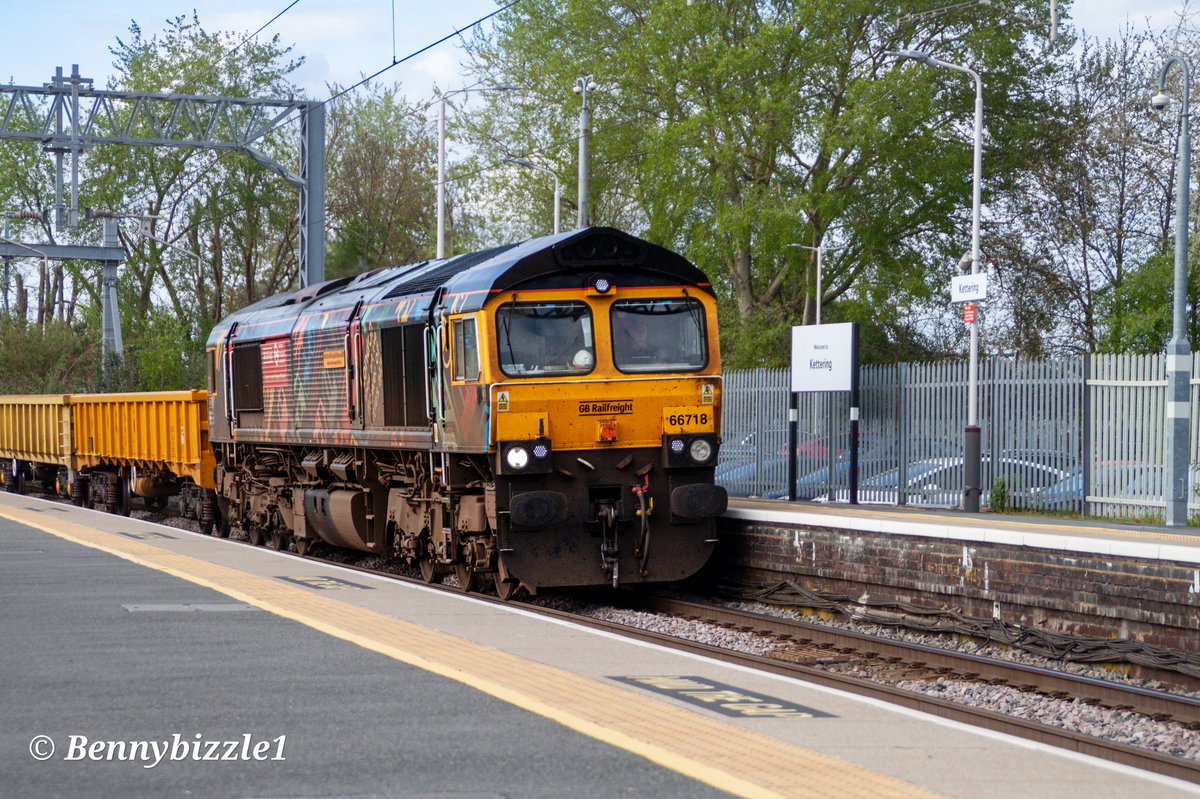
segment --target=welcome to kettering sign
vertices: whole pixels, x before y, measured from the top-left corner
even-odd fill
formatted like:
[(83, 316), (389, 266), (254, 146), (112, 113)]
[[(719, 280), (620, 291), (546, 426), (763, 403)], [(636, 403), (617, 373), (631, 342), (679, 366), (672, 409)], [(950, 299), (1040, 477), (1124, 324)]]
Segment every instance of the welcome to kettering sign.
[(791, 391), (796, 392), (852, 391), (857, 358), (856, 335), (856, 325), (852, 323), (829, 324), (792, 327)]

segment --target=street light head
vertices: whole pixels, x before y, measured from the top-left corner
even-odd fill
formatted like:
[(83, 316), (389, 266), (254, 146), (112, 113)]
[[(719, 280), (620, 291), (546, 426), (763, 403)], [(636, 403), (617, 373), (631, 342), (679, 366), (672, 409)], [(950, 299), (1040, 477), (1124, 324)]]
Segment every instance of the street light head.
[(1150, 105), (1152, 110), (1156, 112), (1160, 112), (1166, 109), (1170, 103), (1170, 97), (1161, 91), (1154, 94), (1150, 99)]
[(592, 81), (587, 84), (587, 88), (589, 91), (593, 91), (598, 88), (598, 83)]
[(916, 50), (900, 50), (898, 51), (890, 51), (884, 55), (916, 61), (927, 64), (933, 64), (934, 60), (929, 54)]
[(503, 159), (506, 162), (526, 168), (531, 169), (535, 168), (534, 164), (527, 159), (515, 157), (511, 157)]
[(581, 83), (576, 83), (572, 90), (575, 94), (579, 94), (582, 92), (583, 88)]

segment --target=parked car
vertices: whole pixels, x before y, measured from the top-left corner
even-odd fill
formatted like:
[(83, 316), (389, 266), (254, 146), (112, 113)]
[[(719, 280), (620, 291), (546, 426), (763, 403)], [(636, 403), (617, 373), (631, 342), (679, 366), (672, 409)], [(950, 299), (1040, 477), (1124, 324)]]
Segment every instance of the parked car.
[[(834, 447), (834, 475), (844, 479), (849, 472), (849, 432), (833, 436), (817, 436), (798, 442), (796, 450), (798, 473), (797, 486), (799, 499), (810, 499), (829, 490), (829, 465), (830, 447)], [(753, 457), (747, 458), (743, 456), (718, 464), (714, 479), (729, 490), (757, 493), (765, 498), (777, 499), (787, 497), (787, 474), (788, 466), (786, 443), (776, 454), (764, 458), (760, 465)], [(859, 448), (860, 474), (877, 472), (888, 465), (897, 447), (894, 439), (886, 439), (874, 434), (860, 435)]]
[[(998, 478), (1004, 478), (1009, 502), (1021, 506), (1033, 505), (1040, 493), (1068, 476), (1067, 471), (1052, 465), (1032, 460), (1007, 457), (993, 459), (989, 454), (981, 457), (981, 467), (984, 480), (981, 497), (981, 508), (990, 504), (991, 487)], [(962, 502), (964, 457), (958, 456), (927, 459), (908, 463), (906, 471), (906, 504), (920, 507), (959, 508)], [(860, 482), (858, 500), (859, 504), (899, 504), (900, 470), (897, 466)], [(849, 502), (849, 491), (844, 489), (825, 496), (824, 501)]]
[[(1141, 462), (1102, 462), (1092, 465), (1090, 496), (1104, 499), (1157, 501), (1163, 498), (1163, 466)], [(1066, 511), (1083, 512), (1083, 467), (1077, 466), (1069, 471), (1067, 476), (1041, 493), (1037, 499), (1037, 507), (1049, 511)]]
[[(959, 442), (945, 436), (921, 436), (908, 438), (903, 449), (897, 437), (868, 437), (860, 442), (858, 465), (861, 489), (865, 477), (874, 477), (886, 471), (900, 460), (902, 452), (919, 453), (925, 458), (934, 459), (948, 457), (961, 446)], [(849, 452), (838, 457), (832, 469), (827, 466), (800, 476), (797, 480), (797, 499), (815, 499), (833, 490), (844, 487), (848, 494), (850, 467)]]
[[(817, 500), (828, 493), (848, 486), (850, 471), (849, 432), (832, 438), (832, 443), (838, 444), (832, 468), (829, 464), (829, 448), (831, 437), (815, 437), (797, 446), (797, 473), (796, 497), (802, 500)], [(871, 432), (860, 434), (858, 464), (860, 478), (879, 474), (898, 462), (902, 452), (918, 453), (926, 457), (947, 457), (961, 448), (961, 443), (947, 436), (915, 436), (908, 439), (904, 448), (895, 436)], [(743, 459), (719, 464), (714, 479), (733, 493), (755, 494), (772, 499), (787, 498), (787, 459), (785, 446), (778, 456), (764, 459), (761, 465), (752, 460)], [(824, 452), (822, 457), (813, 457), (812, 452)]]

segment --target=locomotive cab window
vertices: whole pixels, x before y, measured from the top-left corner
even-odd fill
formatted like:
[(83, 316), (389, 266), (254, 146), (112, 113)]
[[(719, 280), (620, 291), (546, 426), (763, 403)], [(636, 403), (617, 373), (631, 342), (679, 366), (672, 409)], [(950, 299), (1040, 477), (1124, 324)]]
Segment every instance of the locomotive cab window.
[(593, 370), (595, 363), (595, 349), (591, 314), (587, 306), (578, 302), (508, 304), (497, 309), (496, 335), (501, 371), (513, 377), (586, 374)]
[(615, 366), (622, 372), (633, 373), (696, 371), (702, 369), (707, 363), (706, 331), (704, 308), (696, 299), (681, 298), (657, 300), (624, 300), (613, 303), (610, 318)]
[(476, 320), (473, 316), (453, 320), (453, 345), (454, 381), (477, 381), (480, 376), (480, 367), (479, 350), (476, 326)]

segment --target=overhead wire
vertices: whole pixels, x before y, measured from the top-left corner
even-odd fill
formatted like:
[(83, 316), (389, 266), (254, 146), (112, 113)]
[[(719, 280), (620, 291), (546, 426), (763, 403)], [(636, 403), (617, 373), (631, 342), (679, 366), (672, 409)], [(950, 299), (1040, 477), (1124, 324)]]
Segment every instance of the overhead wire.
[(244, 45), (281, 17), (301, 1), (299, 0), (293, 0), (288, 5), (254, 32), (246, 37), (238, 44), (233, 48), (222, 56), (220, 60), (222, 61), (235, 53)]

